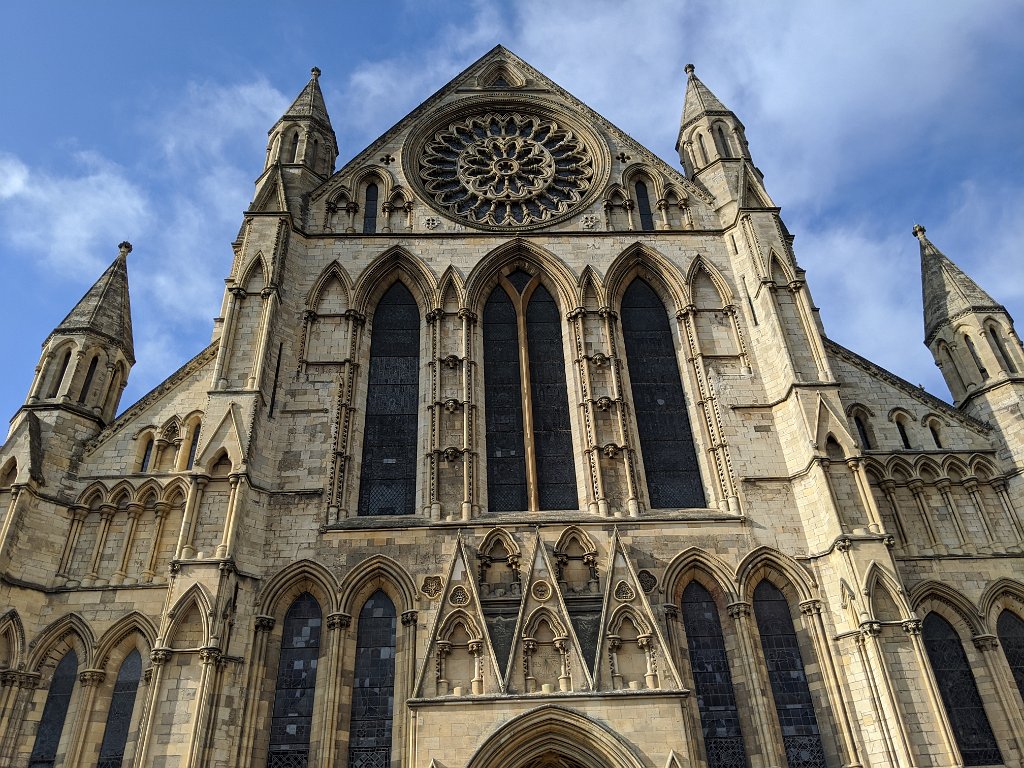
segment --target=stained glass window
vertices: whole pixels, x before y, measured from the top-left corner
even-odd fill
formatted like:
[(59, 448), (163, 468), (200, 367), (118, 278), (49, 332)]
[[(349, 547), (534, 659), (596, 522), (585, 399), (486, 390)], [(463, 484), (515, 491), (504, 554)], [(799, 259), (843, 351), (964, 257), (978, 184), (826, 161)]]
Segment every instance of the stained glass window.
[(69, 650), (58, 664), (54, 672), (36, 735), (35, 743), (29, 761), (29, 768), (53, 768), (60, 740), (78, 672), (78, 660), (75, 650)]
[(130, 724), (142, 671), (141, 654), (134, 649), (123, 661), (119, 670), (107, 715), (106, 723), (97, 768), (121, 768), (128, 737)]
[(653, 217), (647, 185), (642, 181), (637, 181), (635, 185), (635, 189), (637, 205), (642, 231), (654, 231), (654, 226)]
[[(537, 278), (516, 269), (493, 290), (484, 308), (484, 381), (486, 400), (486, 433), (489, 510), (508, 511), (578, 509), (578, 504), (561, 327), (562, 322), (555, 299)], [(528, 375), (528, 392), (522, 385)]]
[(349, 738), (348, 768), (389, 768), (391, 756), (395, 669), (396, 631), (396, 611), (393, 603), (383, 591), (378, 590), (366, 601), (359, 615)]
[(377, 184), (370, 183), (366, 188), (365, 193), (365, 205), (363, 223), (363, 233), (375, 233), (377, 228), (378, 206), (378, 197), (379, 193)]
[(747, 764), (735, 695), (717, 606), (708, 590), (697, 582), (691, 582), (683, 592), (682, 614), (695, 686), (707, 758), (708, 768), (744, 768)]
[(630, 284), (623, 296), (621, 318), (631, 384), (633, 404), (652, 508), (688, 507), (704, 507), (706, 503), (684, 397), (676, 353), (665, 306), (650, 285), (640, 277)]
[(1024, 697), (1024, 621), (1020, 617), (1008, 610), (1004, 610), (1000, 615), (997, 621), (997, 632), (1000, 643), (1022, 697)]
[(285, 616), (272, 719), (270, 729), (268, 768), (306, 768), (309, 756), (312, 719), (322, 619), (320, 607), (314, 597), (308, 593), (302, 593), (291, 605)]
[(780, 590), (767, 580), (762, 580), (754, 591), (754, 610), (766, 666), (781, 730), (789, 768), (824, 768), (825, 760), (823, 746), (788, 601)]
[(965, 765), (970, 766), (1002, 764), (1003, 760), (984, 709), (974, 676), (959, 636), (950, 623), (936, 613), (930, 612), (923, 621), (922, 637), (956, 741)]
[(367, 398), (358, 511), (358, 515), (397, 515), (414, 514), (415, 508), (419, 382), (420, 318), (418, 307), (411, 293), (401, 282), (396, 282), (382, 297), (374, 314), (371, 335)]

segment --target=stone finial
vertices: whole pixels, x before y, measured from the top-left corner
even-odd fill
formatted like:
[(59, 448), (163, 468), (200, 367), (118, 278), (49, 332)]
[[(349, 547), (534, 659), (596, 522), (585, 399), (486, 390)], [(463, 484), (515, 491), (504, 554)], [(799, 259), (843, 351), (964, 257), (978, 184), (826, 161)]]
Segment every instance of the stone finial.
[(914, 236), (923, 241), (925, 237), (926, 230), (924, 226), (918, 224), (914, 224), (913, 231)]
[(317, 67), (313, 66), (311, 70), (312, 79), (317, 80), (321, 74), (321, 70)]
[(127, 241), (122, 241), (118, 246), (120, 255), (125, 257), (132, 252), (133, 248), (131, 243)]
[(684, 72), (689, 76), (694, 74), (695, 68), (692, 63), (687, 63), (684, 68)]

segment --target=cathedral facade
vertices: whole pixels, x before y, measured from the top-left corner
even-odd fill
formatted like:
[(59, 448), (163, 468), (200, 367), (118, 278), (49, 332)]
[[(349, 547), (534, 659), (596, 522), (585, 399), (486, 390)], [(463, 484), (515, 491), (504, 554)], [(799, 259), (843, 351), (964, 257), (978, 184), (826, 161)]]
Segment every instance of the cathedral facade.
[(137, 403), (119, 413), (120, 398), (134, 361), (128, 281), (129, 243), (44, 344), (34, 381), (0, 452), (0, 766), (207, 768), (810, 768), (1022, 765), (1024, 751), (1024, 352), (1008, 312), (915, 228), (921, 249), (925, 336), (956, 405), (937, 399), (826, 337), (786, 227), (752, 160), (742, 122), (688, 69), (675, 170), (518, 57), (496, 47), (342, 167), (317, 71), (269, 135), (265, 165), (238, 236), (212, 343)]

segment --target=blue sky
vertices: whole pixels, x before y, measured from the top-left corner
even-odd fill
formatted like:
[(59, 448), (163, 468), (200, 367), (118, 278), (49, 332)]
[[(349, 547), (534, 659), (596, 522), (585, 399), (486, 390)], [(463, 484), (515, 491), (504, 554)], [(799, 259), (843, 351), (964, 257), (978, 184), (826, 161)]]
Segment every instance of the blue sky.
[(208, 342), (231, 258), (230, 248), (262, 164), (267, 131), (317, 66), (341, 149), (338, 167), (496, 43), (503, 43), (675, 166), (674, 146), (687, 61), (744, 123), (753, 156), (796, 241), (796, 251), (830, 336), (945, 399), (949, 396), (923, 344), (915, 221), (927, 225), (929, 237), (1014, 313), (1024, 307), (1024, 260), (1017, 229), (1024, 220), (1024, 87), (1023, 4), (1006, 0), (953, 2), (769, 3), (675, 0), (668, 2), (416, 2), (398, 0), (385, 4), (345, 2), (313, 4), (176, 2), (20, 3), (5, 8), (0, 64), (5, 119), (0, 120), (0, 250), (4, 375), (0, 377), (0, 412), (11, 416), (24, 399), (43, 340), (116, 254), (116, 243), (129, 238), (136, 248), (129, 260), (137, 362), (121, 408), (145, 394)]

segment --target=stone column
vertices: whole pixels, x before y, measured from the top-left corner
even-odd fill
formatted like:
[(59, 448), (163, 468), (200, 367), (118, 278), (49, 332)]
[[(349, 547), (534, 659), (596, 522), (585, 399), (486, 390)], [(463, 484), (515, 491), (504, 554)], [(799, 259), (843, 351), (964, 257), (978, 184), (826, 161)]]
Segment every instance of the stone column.
[(924, 683), (935, 726), (935, 731), (944, 750), (942, 757), (947, 765), (963, 765), (941, 696), (924, 647), (921, 635), (922, 622), (916, 618), (902, 622), (902, 628), (911, 640), (921, 678)]
[(88, 730), (89, 720), (93, 713), (97, 689), (104, 681), (106, 676), (104, 671), (96, 669), (88, 669), (80, 672), (78, 678), (80, 687), (79, 702), (71, 728), (66, 740), (67, 745), (67, 751), (64, 758), (64, 764), (70, 766), (78, 765), (81, 757)]
[(962, 548), (968, 553), (972, 553), (976, 552), (976, 547), (968, 539), (959, 510), (951, 493), (951, 484), (948, 479), (942, 478), (937, 481), (935, 485), (940, 495), (953, 523)]
[(468, 649), (474, 661), (474, 674), (471, 683), (471, 691), (473, 695), (478, 695), (484, 692), (483, 644), (481, 640), (474, 640), (469, 643)]
[(231, 557), (237, 520), (237, 514), (239, 490), (240, 483), (244, 476), (240, 474), (230, 474), (229, 479), (230, 488), (221, 543), (217, 546), (215, 556), (221, 559)]
[(322, 684), (327, 692), (327, 699), (324, 709), (324, 727), (319, 758), (319, 768), (333, 768), (337, 762), (339, 726), (341, 706), (343, 702), (343, 666), (346, 631), (351, 626), (351, 616), (344, 613), (334, 613), (326, 616), (326, 626), (329, 632), (328, 641), (327, 675)]
[(270, 330), (276, 314), (278, 295), (276, 286), (271, 285), (264, 289), (261, 294), (263, 301), (260, 329), (252, 372), (247, 383), (247, 388), (259, 390), (262, 386), (264, 367), (268, 348), (270, 344)]
[(149, 768), (148, 757), (149, 746), (151, 742), (154, 723), (154, 714), (159, 704), (159, 697), (162, 685), (164, 665), (171, 655), (171, 650), (164, 648), (156, 648), (151, 651), (150, 657), (152, 665), (148, 672), (150, 681), (148, 686), (141, 716), (139, 720), (135, 756), (131, 764), (132, 768)]
[(205, 768), (202, 763), (202, 751), (210, 727), (212, 706), (211, 696), (217, 664), (221, 657), (221, 649), (214, 647), (204, 647), (199, 652), (199, 658), (202, 666), (199, 681), (196, 692), (196, 710), (194, 714), (184, 768)]
[(143, 510), (142, 506), (136, 503), (132, 503), (128, 505), (126, 532), (118, 567), (109, 582), (114, 585), (123, 583), (126, 579), (138, 519)]
[(458, 316), (462, 323), (462, 354), (463, 362), (461, 374), (461, 382), (463, 405), (463, 497), (461, 515), (462, 520), (471, 520), (475, 509), (480, 508), (476, 496), (476, 441), (475, 430), (474, 379), (475, 365), (472, 359), (473, 347), (473, 329), (477, 321), (477, 315), (467, 309), (459, 309)]
[(905, 720), (905, 714), (901, 711), (897, 697), (892, 686), (879, 637), (882, 631), (882, 625), (878, 622), (864, 622), (860, 626), (856, 641), (862, 667), (871, 691), (872, 699), (878, 723), (884, 739), (884, 744), (892, 766), (905, 766), (916, 768)]
[(1003, 477), (992, 480), (991, 485), (995, 490), (1006, 515), (1017, 535), (1019, 544), (1024, 544), (1024, 527), (1021, 522), (1008, 491), (1007, 482)]
[[(1016, 704), (1016, 686), (1014, 681), (1003, 673), (1008, 668), (1004, 658), (1000, 658), (1001, 654), (998, 638), (992, 634), (975, 635), (972, 640), (982, 656), (989, 676), (992, 680), (997, 694), (996, 701), (1007, 726), (1003, 731), (1004, 735), (1007, 731), (1012, 735), (1018, 758), (1017, 764), (1019, 765), (1019, 756), (1024, 754), (1024, 714)], [(1005, 764), (1012, 764), (1004, 755)]]
[(928, 536), (929, 542), (929, 546), (934, 553), (939, 554), (947, 554), (948, 550), (945, 546), (939, 543), (933, 527), (930, 514), (924, 496), (924, 485), (922, 481), (918, 479), (913, 479), (908, 483), (908, 487), (912, 494)]
[(862, 504), (867, 513), (871, 531), (875, 533), (885, 533), (884, 526), (868, 482), (863, 469), (863, 462), (859, 457), (847, 458), (846, 463), (852, 474), (860, 496)]
[(18, 736), (24, 722), (25, 716), (40, 678), (39, 673), (28, 673), (8, 670), (0, 674), (0, 727), (0, 766), (13, 766), (18, 744)]
[[(69, 579), (69, 570), (74, 551), (80, 537), (82, 526), (89, 512), (87, 507), (76, 505), (70, 509), (72, 516), (66, 541), (61, 556), (56, 575), (59, 578)], [(7, 515), (11, 514), (10, 508)]]
[(195, 550), (193, 545), (196, 523), (204, 489), (209, 480), (208, 476), (194, 474), (189, 477), (191, 481), (184, 511), (180, 536), (176, 550), (175, 559), (191, 559), (195, 557)]
[(621, 362), (617, 353), (618, 345), (616, 332), (618, 316), (610, 307), (603, 307), (598, 314), (603, 322), (609, 354), (597, 353), (590, 356), (590, 363), (599, 369), (608, 364), (612, 390), (611, 399), (620, 406), (617, 410), (618, 420), (618, 442), (623, 448), (622, 452), (625, 472), (626, 490), (626, 514), (631, 517), (639, 516), (640, 505), (636, 472), (636, 454), (630, 434), (621, 378)]
[(918, 549), (916, 545), (908, 535), (902, 521), (895, 493), (896, 486), (894, 481), (890, 480), (882, 480), (879, 486), (884, 495), (892, 513), (897, 535), (899, 539), (899, 543), (909, 555), (916, 555)]
[(163, 527), (169, 511), (169, 505), (165, 502), (158, 502), (155, 508), (154, 531), (150, 554), (148, 560), (147, 565), (142, 575), (142, 581), (145, 583), (151, 583), (154, 579), (156, 571), (157, 559), (159, 555), (160, 540), (163, 532)]
[(979, 486), (976, 479), (972, 478), (966, 478), (963, 483), (963, 487), (969, 496), (981, 522), (986, 539), (986, 548), (990, 550), (997, 543), (992, 531), (985, 506), (980, 494)]
[(99, 508), (100, 516), (100, 526), (97, 533), (97, 537), (90, 563), (89, 569), (83, 581), (89, 585), (95, 583), (98, 577), (100, 562), (105, 545), (112, 515), (116, 512), (115, 508), (109, 504), (104, 504)]
[(227, 306), (225, 311), (219, 347), (212, 378), (215, 387), (221, 390), (226, 389), (228, 385), (225, 369), (234, 331), (235, 317), (239, 301), (246, 296), (245, 290), (239, 287), (228, 288), (229, 294)]
[(261, 693), (266, 671), (266, 653), (268, 638), (275, 625), (274, 617), (267, 615), (257, 615), (254, 622), (254, 639), (249, 654), (245, 689), (248, 695), (245, 700), (240, 725), (240, 737), (237, 766), (250, 766), (252, 762), (258, 719), (261, 709)]

